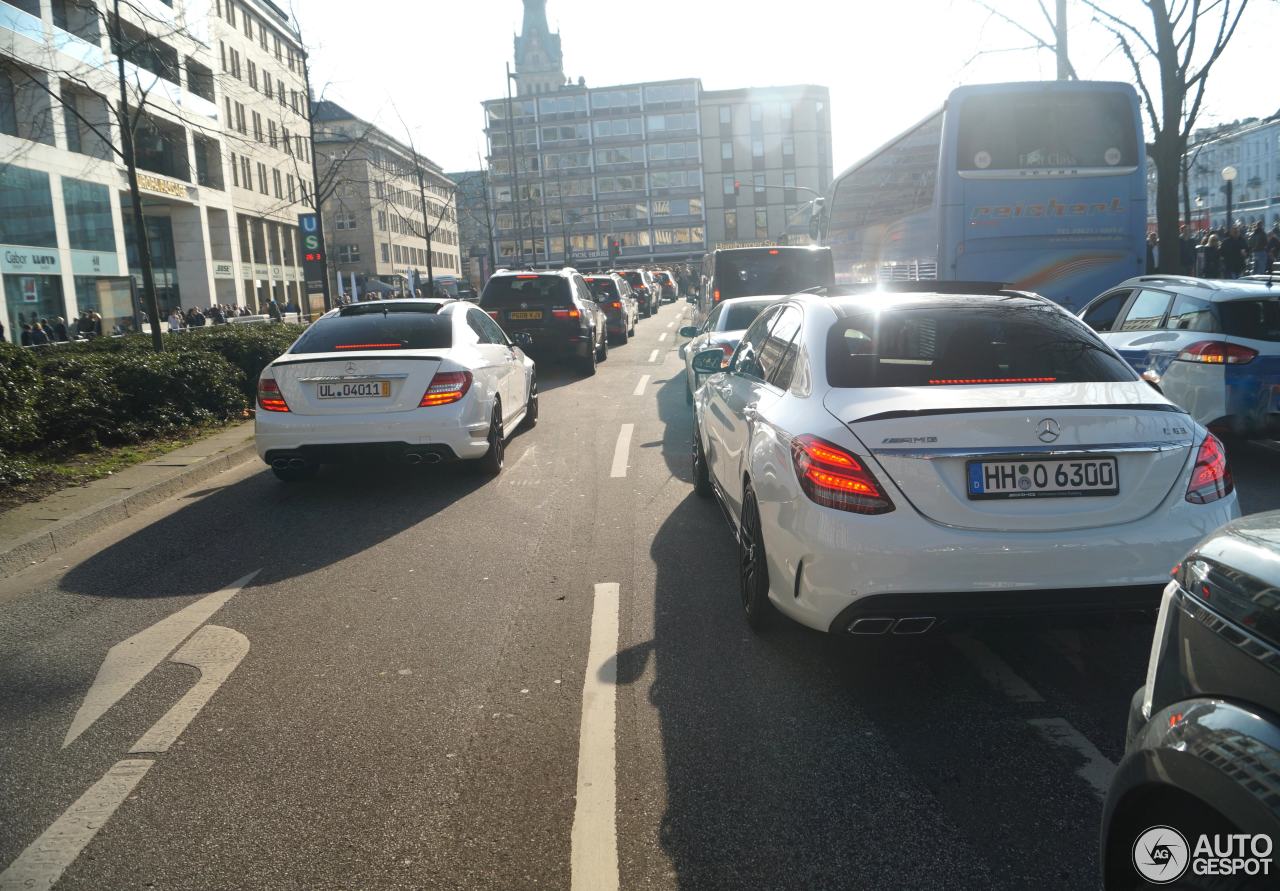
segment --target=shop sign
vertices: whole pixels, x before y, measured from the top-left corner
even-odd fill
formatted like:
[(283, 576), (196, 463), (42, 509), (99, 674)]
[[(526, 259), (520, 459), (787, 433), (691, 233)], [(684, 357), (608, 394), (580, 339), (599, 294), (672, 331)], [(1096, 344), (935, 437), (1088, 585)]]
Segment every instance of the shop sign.
[(78, 250), (71, 250), (71, 264), (73, 273), (79, 275), (119, 275), (118, 255), (113, 252), (105, 252)]
[(271, 271), (271, 278), (278, 281), (283, 279), (283, 267), (275, 265), (270, 267)]
[(268, 278), (268, 266), (261, 264), (254, 264), (253, 269), (253, 274), (254, 278), (260, 281)]
[(61, 271), (59, 252), (55, 249), (35, 248), (23, 246), (14, 246), (2, 245), (0, 249), (0, 271), (8, 273), (34, 273), (55, 274)]
[(233, 279), (235, 276), (233, 263), (229, 261), (215, 261), (213, 264), (213, 274), (215, 279)]
[(167, 195), (185, 200), (189, 198), (189, 188), (183, 184), (171, 181), (147, 174), (139, 173), (137, 179), (139, 188), (149, 191)]

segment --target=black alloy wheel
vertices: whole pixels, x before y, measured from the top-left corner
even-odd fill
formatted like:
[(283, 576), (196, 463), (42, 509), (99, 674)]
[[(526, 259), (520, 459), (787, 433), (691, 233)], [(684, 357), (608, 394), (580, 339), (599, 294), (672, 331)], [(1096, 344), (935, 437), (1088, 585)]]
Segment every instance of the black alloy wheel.
[(594, 343), (590, 343), (586, 356), (579, 360), (581, 363), (581, 369), (583, 376), (588, 377), (592, 376), (596, 374), (596, 369), (598, 353)]
[(702, 498), (710, 498), (712, 494), (712, 489), (706, 457), (703, 448), (700, 431), (695, 421), (693, 433), (692, 454), (692, 471), (695, 494)]
[(525, 416), (523, 422), (524, 429), (531, 429), (536, 426), (538, 420), (539, 408), (538, 394), (536, 373), (531, 376)]
[(768, 626), (775, 609), (768, 597), (769, 583), (765, 549), (761, 534), (761, 526), (756, 496), (748, 483), (744, 492), (742, 514), (739, 530), (740, 591), (744, 615), (749, 626), (757, 632)]
[(600, 330), (600, 341), (598, 349), (598, 361), (602, 362), (607, 360), (609, 349), (609, 342), (607, 330), (607, 326), (601, 325)]
[(495, 400), (494, 411), (488, 436), (489, 449), (477, 464), (479, 469), (485, 476), (496, 477), (502, 472), (505, 461), (505, 442), (500, 401)]

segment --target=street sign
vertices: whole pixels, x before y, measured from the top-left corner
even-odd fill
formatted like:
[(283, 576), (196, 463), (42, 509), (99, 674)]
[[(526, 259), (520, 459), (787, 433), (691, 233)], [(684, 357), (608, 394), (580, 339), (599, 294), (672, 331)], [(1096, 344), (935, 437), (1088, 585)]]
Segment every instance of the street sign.
[(324, 239), (317, 213), (301, 213), (299, 217), (300, 252), (304, 274), (308, 290), (313, 292), (323, 290), (326, 271)]

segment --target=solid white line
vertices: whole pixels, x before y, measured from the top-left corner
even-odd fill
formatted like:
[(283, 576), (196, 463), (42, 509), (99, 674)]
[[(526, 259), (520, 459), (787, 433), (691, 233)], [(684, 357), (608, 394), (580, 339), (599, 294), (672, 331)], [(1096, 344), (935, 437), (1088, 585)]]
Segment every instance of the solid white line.
[(584, 682), (580, 732), (575, 812), (571, 836), (571, 891), (617, 891), (619, 884), (616, 815), (616, 757), (615, 742), (616, 660), (619, 629), (619, 583), (600, 583), (595, 585), (589, 649)]
[(664, 342), (666, 339), (668, 335), (665, 331), (658, 337), (658, 342)]
[(651, 353), (648, 360), (650, 363), (657, 361), (659, 353), (659, 349), (654, 349)]
[(200, 670), (201, 676), (198, 682), (133, 745), (128, 754), (160, 753), (167, 752), (173, 743), (242, 660), (249, 650), (249, 641), (244, 635), (232, 629), (208, 624), (200, 629), (171, 659), (174, 663), (192, 666)]
[(617, 478), (626, 477), (629, 447), (634, 428), (634, 424), (622, 424), (615, 448), (611, 470), (611, 478)]
[(999, 691), (1015, 701), (1024, 702), (1043, 702), (1044, 698), (1024, 680), (1004, 661), (979, 640), (963, 635), (951, 636), (951, 643), (973, 663), (985, 680)]
[(1077, 775), (1084, 779), (1099, 799), (1105, 799), (1116, 767), (1086, 738), (1066, 720), (1062, 718), (1049, 718), (1047, 719), (1032, 719), (1027, 722), (1037, 729), (1053, 744), (1071, 749), (1084, 758), (1084, 763), (1076, 771)]
[(641, 376), (633, 393), (636, 396), (642, 396), (651, 376), (646, 374)]
[(155, 762), (151, 760), (124, 760), (117, 763), (73, 804), (12, 863), (0, 876), (0, 891), (46, 891), (53, 886), (132, 791)]
[(260, 570), (256, 570), (221, 590), (209, 595), (115, 645), (109, 650), (64, 739), (63, 748), (67, 747), (169, 655), (177, 646), (252, 580)]

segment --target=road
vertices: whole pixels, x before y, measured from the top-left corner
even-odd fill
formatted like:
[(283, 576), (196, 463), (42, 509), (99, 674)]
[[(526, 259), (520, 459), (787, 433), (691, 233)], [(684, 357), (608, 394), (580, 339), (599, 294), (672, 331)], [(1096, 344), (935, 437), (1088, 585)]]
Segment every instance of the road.
[[(735, 547), (716, 506), (693, 495), (688, 464), (690, 421), (676, 349), (684, 303), (665, 307), (588, 379), (544, 370), (539, 426), (512, 439), (503, 476), (491, 482), (453, 467), (327, 469), (315, 483), (285, 486), (253, 462), (0, 586), (0, 888), (83, 889), (630, 889), (963, 887), (1073, 889), (1094, 886), (1101, 792), (1121, 751), (1127, 699), (1143, 678), (1151, 625), (1102, 623), (1071, 629), (993, 623), (966, 633), (868, 642), (830, 638), (785, 623), (755, 637), (738, 616)], [(1280, 507), (1274, 446), (1252, 443), (1232, 455), (1246, 511)]]

